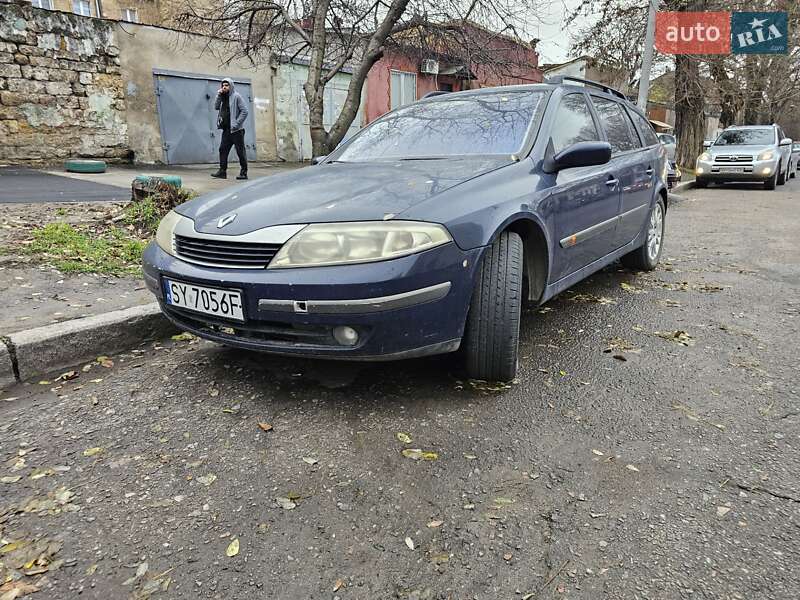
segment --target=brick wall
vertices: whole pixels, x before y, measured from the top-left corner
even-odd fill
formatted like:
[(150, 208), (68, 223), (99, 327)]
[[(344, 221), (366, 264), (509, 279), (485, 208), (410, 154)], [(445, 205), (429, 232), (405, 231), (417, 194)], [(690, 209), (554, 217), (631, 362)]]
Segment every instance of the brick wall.
[(114, 23), (34, 8), (27, 2), (0, 0), (0, 141), (0, 163), (22, 163), (31, 164), (52, 163), (73, 156), (104, 158), (110, 161), (125, 159), (129, 154), (129, 150), (122, 77)]

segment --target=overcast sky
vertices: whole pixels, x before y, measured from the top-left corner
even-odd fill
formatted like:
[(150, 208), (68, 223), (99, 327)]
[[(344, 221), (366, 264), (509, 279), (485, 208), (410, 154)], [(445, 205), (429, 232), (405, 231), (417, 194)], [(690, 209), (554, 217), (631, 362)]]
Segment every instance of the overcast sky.
[[(539, 25), (534, 23), (528, 24), (533, 36), (541, 39), (538, 49), (540, 56), (540, 64), (563, 62), (567, 60), (570, 44), (570, 31), (565, 30), (565, 20), (568, 13), (580, 4), (582, 0), (540, 0), (541, 6), (540, 17), (543, 23)], [(587, 22), (585, 18), (575, 23), (581, 25)], [(575, 25), (569, 29), (574, 32)]]

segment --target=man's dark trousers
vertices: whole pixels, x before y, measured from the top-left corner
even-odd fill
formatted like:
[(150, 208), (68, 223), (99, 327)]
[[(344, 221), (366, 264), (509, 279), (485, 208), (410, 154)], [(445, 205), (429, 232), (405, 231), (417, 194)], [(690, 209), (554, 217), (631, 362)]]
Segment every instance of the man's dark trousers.
[(228, 158), (232, 146), (235, 147), (237, 155), (239, 159), (241, 174), (246, 175), (248, 170), (244, 139), (245, 131), (242, 129), (232, 133), (226, 129), (222, 131), (222, 137), (219, 150), (220, 158), (220, 169), (224, 174), (227, 170)]

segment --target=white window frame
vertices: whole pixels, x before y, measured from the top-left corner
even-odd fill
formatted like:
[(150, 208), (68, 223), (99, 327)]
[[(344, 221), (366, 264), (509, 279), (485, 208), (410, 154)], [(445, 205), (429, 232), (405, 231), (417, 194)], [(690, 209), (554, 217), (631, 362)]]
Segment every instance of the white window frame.
[[(413, 72), (409, 72), (391, 69), (390, 72), (390, 109), (392, 110), (411, 103), (417, 101), (417, 74)], [(396, 106), (391, 106), (392, 90), (391, 90), (393, 75), (398, 73), (400, 76), (400, 103)], [(413, 77), (413, 98), (406, 99), (404, 93), (405, 87), (403, 84), (406, 77)]]
[(122, 20), (128, 22), (135, 23), (139, 22), (138, 10), (135, 8), (123, 8), (122, 11)]
[(37, 8), (49, 10), (53, 10), (53, 0), (31, 0), (32, 6)]
[[(90, 17), (92, 16), (91, 11), (91, 4), (89, 0), (72, 0), (72, 5), (73, 13), (78, 15)], [(85, 8), (87, 12), (83, 12)]]

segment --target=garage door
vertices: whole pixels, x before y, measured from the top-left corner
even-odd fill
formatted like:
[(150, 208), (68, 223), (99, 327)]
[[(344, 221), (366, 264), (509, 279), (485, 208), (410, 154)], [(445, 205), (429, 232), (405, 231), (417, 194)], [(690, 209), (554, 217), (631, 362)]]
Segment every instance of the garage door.
[[(173, 72), (175, 71), (153, 70), (164, 161), (168, 164), (217, 163), (221, 132), (216, 127), (217, 112), (214, 108), (214, 101), (223, 76)], [(256, 160), (256, 146), (251, 81), (247, 79), (233, 78), (236, 90), (249, 105), (249, 113), (245, 126), (245, 143), (248, 160)], [(231, 150), (231, 156), (235, 161), (235, 150)]]

